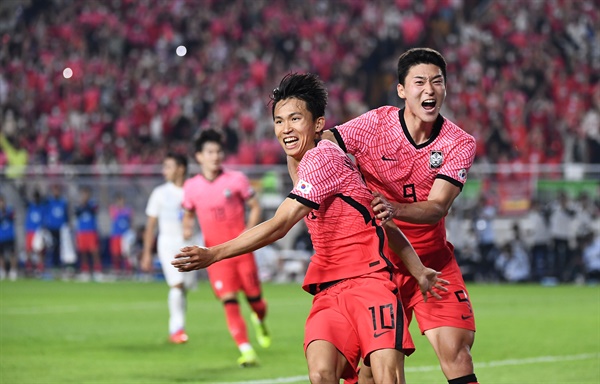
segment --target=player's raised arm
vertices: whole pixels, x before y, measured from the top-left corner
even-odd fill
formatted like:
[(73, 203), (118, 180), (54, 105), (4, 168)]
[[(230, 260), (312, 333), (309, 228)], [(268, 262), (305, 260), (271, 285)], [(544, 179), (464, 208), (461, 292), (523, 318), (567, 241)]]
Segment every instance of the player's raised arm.
[(185, 209), (184, 212), (182, 220), (183, 232), (183, 236), (185, 240), (189, 240), (192, 238), (193, 234), (194, 223), (195, 219), (195, 215), (193, 211)]
[(304, 205), (295, 200), (286, 198), (276, 211), (274, 217), (246, 231), (234, 239), (213, 247), (207, 248), (194, 246), (192, 247), (184, 247), (172, 263), (180, 271), (190, 271), (205, 268), (218, 261), (254, 251), (260, 248), (276, 241), (283, 237), (293, 226), (310, 212), (313, 209)]

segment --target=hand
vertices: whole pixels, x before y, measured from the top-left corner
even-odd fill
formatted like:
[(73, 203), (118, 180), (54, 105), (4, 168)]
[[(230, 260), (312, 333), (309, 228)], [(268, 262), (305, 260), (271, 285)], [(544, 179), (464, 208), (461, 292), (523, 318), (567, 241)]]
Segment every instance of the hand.
[(143, 253), (141, 260), (140, 265), (141, 270), (148, 273), (153, 271), (152, 270), (152, 258), (150, 254)]
[(394, 218), (395, 209), (391, 202), (390, 202), (380, 193), (375, 191), (372, 193), (374, 198), (371, 203), (371, 206), (376, 218), (380, 220), (382, 224), (386, 223)]
[(425, 302), (427, 301), (427, 293), (429, 293), (434, 297), (440, 301), (441, 297), (434, 289), (446, 292), (449, 291), (443, 285), (449, 284), (449, 281), (439, 278), (442, 272), (438, 272), (430, 268), (425, 268), (423, 272), (417, 280)]
[(181, 272), (185, 272), (189, 271), (202, 269), (207, 267), (218, 261), (209, 248), (196, 246), (188, 246), (181, 248), (180, 253), (177, 254), (171, 264)]

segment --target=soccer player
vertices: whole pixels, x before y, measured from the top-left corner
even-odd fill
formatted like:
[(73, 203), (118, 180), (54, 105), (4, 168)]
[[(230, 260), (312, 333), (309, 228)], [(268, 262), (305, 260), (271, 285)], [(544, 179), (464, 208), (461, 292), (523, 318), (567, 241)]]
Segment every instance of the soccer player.
[[(186, 181), (184, 185), (184, 236), (187, 240), (191, 237), (195, 211), (207, 246), (212, 246), (233, 239), (241, 233), (259, 223), (262, 211), (258, 199), (247, 177), (241, 172), (226, 170), (222, 167), (224, 152), (222, 137), (217, 131), (210, 129), (202, 132), (195, 144), (195, 158), (201, 166), (201, 173)], [(252, 310), (251, 318), (259, 344), (265, 348), (272, 343), (264, 322), (268, 307), (262, 296), (262, 291), (254, 256), (250, 251), (241, 256), (210, 267), (207, 271), (214, 294), (223, 302), (228, 329), (241, 354), (238, 360), (239, 366), (250, 366), (258, 363), (257, 354), (249, 342), (246, 325), (241, 313), (237, 296), (239, 291), (243, 291)], [(246, 222), (246, 207), (250, 208)]]
[[(346, 152), (354, 156), (369, 188), (382, 193), (376, 195), (371, 205), (378, 218), (386, 220), (390, 217), (408, 238), (425, 266), (438, 270), (451, 283), (439, 302), (424, 302), (414, 279), (406, 272), (398, 282), (402, 300), (409, 322), (414, 312), (422, 333), (426, 335), (437, 355), (443, 372), (451, 384), (477, 383), (470, 351), (474, 341), (475, 324), (473, 311), (465, 285), (453, 252), (453, 247), (446, 239), (444, 218), (455, 199), (461, 191), (475, 155), (475, 139), (439, 113), (446, 96), (446, 61), (439, 52), (426, 48), (413, 48), (402, 54), (398, 61), (398, 96), (406, 102), (403, 109), (387, 106), (372, 110), (327, 132), (323, 137), (335, 141)], [(368, 367), (360, 372), (365, 381), (370, 373)]]
[(221, 265), (232, 257), (250, 252), (280, 239), (300, 220), (304, 218), (311, 235), (315, 251), (303, 283), (303, 289), (314, 295), (313, 305), (306, 323), (304, 345), (311, 383), (338, 383), (340, 378), (355, 379), (357, 364), (362, 356), (372, 367), (377, 383), (404, 383), (403, 362), (405, 354), (410, 354), (414, 349), (401, 306), (396, 295), (397, 288), (392, 279), (394, 266), (386, 255), (387, 231), (398, 245), (396, 249), (423, 286), (424, 294), (430, 292), (437, 297), (432, 288), (440, 283), (436, 271), (424, 267), (406, 239), (391, 221), (385, 231), (377, 223), (370, 209), (372, 197), (356, 167), (339, 147), (328, 141), (317, 141), (325, 123), (324, 113), (327, 100), (327, 93), (321, 81), (314, 75), (291, 74), (284, 77), (272, 97), (272, 109), (275, 133), (286, 154), (298, 161), (297, 169), (291, 173), (295, 187), (277, 210), (273, 218), (241, 234), (233, 240), (209, 248), (185, 247), (172, 264), (183, 271)]
[(169, 342), (176, 344), (181, 344), (188, 341), (188, 336), (185, 331), (187, 301), (186, 296), (188, 290), (195, 288), (197, 274), (193, 273), (187, 274), (175, 270), (170, 263), (179, 249), (184, 246), (193, 244), (184, 240), (182, 223), (183, 213), (183, 186), (187, 173), (188, 159), (181, 154), (169, 153), (164, 157), (162, 171), (165, 182), (154, 189), (151, 194), (147, 204), (146, 211), (147, 218), (143, 238), (143, 249), (141, 261), (141, 269), (146, 272), (152, 272), (152, 251), (154, 243), (156, 229), (158, 229), (157, 246), (157, 252), (166, 281), (169, 287), (168, 301), (169, 317)]
[(113, 272), (118, 275), (123, 270), (127, 273), (132, 273), (132, 266), (128, 259), (124, 257), (122, 249), (122, 243), (123, 235), (131, 228), (133, 213), (131, 207), (127, 206), (123, 195), (119, 193), (115, 197), (114, 203), (109, 208), (109, 215), (112, 222), (110, 236), (110, 252), (112, 260)]
[(102, 281), (102, 267), (99, 254), (99, 243), (97, 221), (98, 204), (92, 199), (90, 186), (82, 186), (80, 189), (80, 203), (75, 207), (76, 225), (76, 245), (80, 263), (81, 279), (84, 281), (89, 281), (91, 277), (90, 272), (90, 263), (94, 271), (94, 280)]
[[(44, 226), (50, 233), (52, 238), (52, 244), (50, 248), (50, 266), (57, 268), (62, 268), (63, 264), (61, 257), (61, 248), (68, 245), (61, 242), (61, 229), (65, 226), (69, 226), (69, 212), (67, 200), (63, 195), (62, 187), (58, 184), (53, 184), (51, 187), (51, 192), (46, 201), (46, 210), (47, 214), (44, 217), (45, 221)], [(72, 272), (67, 270), (65, 277)]]
[[(4, 196), (0, 194), (0, 263), (0, 280), (4, 280), (8, 275), (9, 279), (13, 281), (17, 279), (17, 267), (18, 263), (15, 242), (16, 244), (15, 227), (15, 212), (13, 208), (7, 204)], [(6, 272), (7, 261), (10, 267), (9, 266), (8, 274)]]
[[(36, 258), (35, 273), (41, 275), (44, 271), (44, 249), (35, 249), (34, 244), (34, 237), (36, 236), (36, 232), (41, 231), (45, 222), (46, 209), (45, 202), (38, 188), (34, 188), (32, 195), (32, 199), (26, 199), (26, 209), (24, 226), (25, 228), (25, 250), (27, 259), (26, 264), (26, 271), (29, 272), (34, 268), (33, 263)], [(21, 191), (22, 196), (28, 196), (24, 188)]]

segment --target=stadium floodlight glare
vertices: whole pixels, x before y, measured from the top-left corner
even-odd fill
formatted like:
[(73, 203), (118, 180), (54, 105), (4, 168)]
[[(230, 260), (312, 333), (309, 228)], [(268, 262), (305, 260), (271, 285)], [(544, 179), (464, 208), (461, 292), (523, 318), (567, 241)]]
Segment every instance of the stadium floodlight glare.
[(67, 67), (63, 70), (63, 77), (67, 79), (71, 78), (73, 76), (73, 72), (71, 68)]
[(187, 50), (185, 46), (181, 45), (176, 48), (176, 54), (181, 57), (185, 56), (187, 52)]

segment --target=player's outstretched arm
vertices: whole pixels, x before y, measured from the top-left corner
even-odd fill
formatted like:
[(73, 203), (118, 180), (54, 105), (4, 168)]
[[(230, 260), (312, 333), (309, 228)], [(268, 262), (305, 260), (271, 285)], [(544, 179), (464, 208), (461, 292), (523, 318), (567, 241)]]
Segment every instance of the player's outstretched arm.
[(396, 202), (391, 202), (378, 192), (373, 192), (374, 198), (371, 205), (376, 217), (384, 222), (392, 218), (391, 213), (395, 219), (410, 223), (421, 224), (435, 224), (447, 214), (453, 202), (460, 192), (460, 188), (442, 179), (438, 179), (434, 182), (427, 201), (423, 201), (405, 204)]
[(208, 248), (195, 246), (182, 248), (180, 252), (176, 255), (172, 265), (182, 272), (205, 268), (221, 260), (248, 253), (279, 240), (299, 221), (309, 213), (312, 209), (294, 200), (287, 197), (276, 211), (274, 217), (244, 232), (234, 239), (213, 247)]
[(152, 272), (152, 246), (154, 242), (154, 238), (155, 230), (157, 226), (157, 217), (149, 216), (147, 218), (143, 239), (143, 249), (142, 256), (140, 264), (141, 268), (144, 272)]
[(387, 235), (390, 248), (399, 256), (411, 275), (415, 277), (418, 283), (425, 302), (426, 301), (428, 292), (437, 299), (441, 299), (440, 295), (433, 289), (444, 291), (448, 291), (443, 285), (449, 282), (440, 278), (441, 273), (424, 266), (410, 243), (400, 229), (399, 229), (392, 220), (382, 223)]

